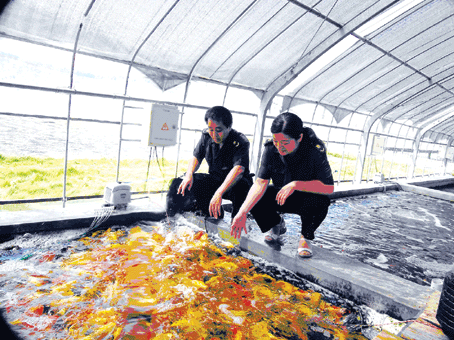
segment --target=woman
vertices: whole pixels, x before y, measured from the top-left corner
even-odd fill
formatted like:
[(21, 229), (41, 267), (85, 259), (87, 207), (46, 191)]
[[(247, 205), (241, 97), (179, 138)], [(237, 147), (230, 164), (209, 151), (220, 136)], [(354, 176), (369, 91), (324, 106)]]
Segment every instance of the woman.
[[(278, 242), (281, 235), (286, 232), (285, 222), (279, 213), (294, 213), (300, 215), (302, 224), (301, 235), (298, 246), (298, 256), (306, 258), (312, 256), (312, 251), (309, 241), (314, 239), (314, 233), (326, 216), (331, 201), (327, 195), (333, 193), (334, 185), (331, 169), (327, 159), (325, 145), (315, 135), (312, 129), (303, 127), (303, 122), (298, 116), (289, 112), (285, 112), (276, 117), (272, 124), (271, 129), (273, 140), (266, 143), (260, 168), (256, 179), (238, 213), (232, 221), (231, 234), (239, 239), (243, 228), (246, 233), (246, 213), (251, 212), (262, 232), (269, 232), (264, 239), (268, 242)], [(269, 185), (271, 179), (273, 184)]]

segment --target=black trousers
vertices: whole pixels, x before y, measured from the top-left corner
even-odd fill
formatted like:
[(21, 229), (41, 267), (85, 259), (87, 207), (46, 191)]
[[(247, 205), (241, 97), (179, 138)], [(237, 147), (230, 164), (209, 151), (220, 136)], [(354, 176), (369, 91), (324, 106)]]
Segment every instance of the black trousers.
[[(223, 181), (209, 174), (201, 173), (196, 173), (193, 177), (193, 185), (189, 192), (186, 188), (185, 196), (177, 193), (183, 178), (174, 178), (170, 186), (166, 199), (166, 211), (169, 216), (173, 216), (184, 211), (201, 211), (204, 216), (209, 216), (209, 204), (215, 192), (221, 185)], [(242, 177), (242, 178), (222, 196), (223, 198), (232, 201), (233, 210), (232, 211), (232, 218), (236, 215), (245, 199), (252, 184), (251, 176)]]
[(301, 233), (306, 239), (311, 240), (315, 239), (314, 231), (318, 228), (325, 218), (328, 212), (328, 208), (330, 204), (329, 196), (298, 191), (294, 191), (286, 200), (283, 206), (277, 205), (276, 196), (279, 190), (272, 185), (268, 185), (264, 195), (253, 208), (251, 212), (258, 225), (263, 233), (268, 231), (280, 222), (280, 213), (291, 213), (300, 215), (302, 225)]

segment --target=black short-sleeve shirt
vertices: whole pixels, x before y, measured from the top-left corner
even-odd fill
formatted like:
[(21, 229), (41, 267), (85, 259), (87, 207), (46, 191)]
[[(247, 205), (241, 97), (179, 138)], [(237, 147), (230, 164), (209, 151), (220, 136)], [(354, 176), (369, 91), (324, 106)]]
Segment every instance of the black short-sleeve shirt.
[(233, 129), (231, 129), (221, 149), (213, 140), (207, 131), (204, 131), (195, 149), (193, 154), (201, 163), (204, 158), (207, 162), (209, 167), (209, 173), (219, 179), (224, 180), (232, 168), (238, 165), (244, 167), (245, 169), (243, 176), (247, 176), (249, 173), (249, 148), (250, 144), (245, 135)]
[(285, 156), (281, 156), (271, 140), (265, 143), (265, 148), (262, 159), (260, 168), (257, 175), (259, 178), (268, 180), (271, 179), (275, 187), (280, 188), (293, 181), (305, 181), (318, 180), (327, 185), (334, 185), (331, 169), (327, 157), (325, 147), (321, 144), (313, 145), (309, 143), (304, 143), (304, 138), (297, 150), (292, 153)]

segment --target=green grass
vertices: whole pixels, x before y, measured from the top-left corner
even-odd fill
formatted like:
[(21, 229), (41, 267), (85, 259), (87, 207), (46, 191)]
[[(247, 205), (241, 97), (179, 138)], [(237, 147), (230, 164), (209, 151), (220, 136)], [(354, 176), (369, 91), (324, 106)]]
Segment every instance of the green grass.
[[(63, 159), (28, 157), (11, 157), (0, 155), (0, 200), (10, 200), (63, 197), (63, 185), (64, 163)], [(103, 195), (105, 186), (116, 179), (116, 159), (80, 159), (68, 161), (67, 170), (66, 197)], [(171, 180), (175, 175), (175, 162), (163, 159), (159, 164), (155, 160), (151, 162), (148, 170), (148, 160), (121, 160), (119, 181), (130, 182), (132, 192), (166, 191)], [(341, 180), (353, 180), (356, 162), (356, 157), (346, 154), (342, 166)], [(334, 180), (337, 181), (341, 163), (341, 155), (328, 153), (328, 157), (333, 172)], [(393, 164), (393, 177), (407, 175), (407, 164), (398, 162), (396, 157)], [(372, 163), (369, 177), (373, 178), (374, 173), (381, 170), (381, 157)], [(179, 164), (178, 176), (182, 175), (187, 168), (188, 160), (181, 160)], [(384, 160), (383, 174), (388, 178), (391, 165), (391, 160)], [(362, 179), (366, 179), (371, 159), (367, 157)], [(207, 172), (207, 164), (203, 161), (200, 172)], [(415, 175), (422, 175), (422, 168), (416, 168)]]
[[(0, 155), (0, 200), (6, 200), (63, 197), (64, 159), (25, 157), (9, 157)], [(66, 197), (102, 195), (106, 184), (116, 181), (116, 159), (102, 159), (80, 159), (68, 161), (67, 170)], [(164, 160), (159, 164), (155, 161), (151, 162), (148, 170), (148, 160), (123, 160), (120, 164), (120, 170), (119, 181), (131, 182), (131, 191), (158, 191), (167, 190), (170, 180), (175, 176), (175, 162)], [(179, 161), (179, 176), (186, 170), (189, 161)], [(202, 162), (201, 171), (207, 171), (206, 163)]]

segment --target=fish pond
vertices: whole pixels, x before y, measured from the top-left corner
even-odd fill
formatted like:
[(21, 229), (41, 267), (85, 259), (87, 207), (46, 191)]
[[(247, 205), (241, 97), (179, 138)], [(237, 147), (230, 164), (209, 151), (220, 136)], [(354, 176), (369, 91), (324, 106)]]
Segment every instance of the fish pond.
[(7, 320), (23, 339), (283, 339), (367, 339), (361, 332), (362, 324), (360, 309), (328, 292), (318, 291), (309, 283), (292, 274), (271, 264), (241, 256), (240, 251), (220, 239), (215, 242), (204, 232), (188, 225), (143, 222), (127, 227), (119, 227), (97, 232), (90, 237), (77, 238), (77, 231), (19, 236), (2, 245), (0, 272), (0, 298)]

